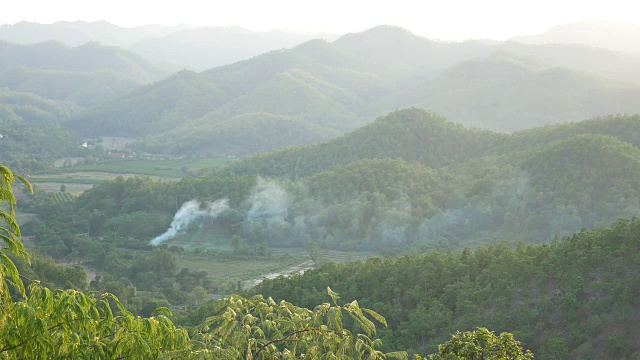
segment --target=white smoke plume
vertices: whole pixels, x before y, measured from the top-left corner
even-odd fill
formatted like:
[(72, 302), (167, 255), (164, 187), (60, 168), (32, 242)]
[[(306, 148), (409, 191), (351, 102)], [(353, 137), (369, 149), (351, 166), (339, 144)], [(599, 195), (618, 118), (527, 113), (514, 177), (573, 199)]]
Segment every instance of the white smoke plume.
[(214, 219), (229, 208), (228, 203), (228, 199), (220, 199), (213, 202), (209, 202), (205, 203), (205, 207), (201, 208), (200, 203), (196, 200), (192, 200), (184, 203), (176, 213), (170, 226), (164, 233), (156, 237), (150, 241), (150, 244), (156, 246), (172, 238), (182, 231), (187, 228), (190, 223), (197, 219), (206, 218)]
[(269, 217), (280, 216), (285, 217), (287, 216), (290, 199), (288, 192), (275, 182), (266, 180), (258, 177), (258, 181), (250, 196), (251, 207), (247, 214), (247, 220), (251, 221), (259, 217)]

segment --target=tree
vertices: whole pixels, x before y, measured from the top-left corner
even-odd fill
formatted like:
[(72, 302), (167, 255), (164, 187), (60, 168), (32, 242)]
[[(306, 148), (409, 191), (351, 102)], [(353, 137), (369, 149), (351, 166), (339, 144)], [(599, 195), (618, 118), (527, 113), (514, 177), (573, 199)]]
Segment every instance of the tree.
[[(376, 349), (381, 345), (381, 340), (371, 340), (376, 331), (374, 323), (370, 318), (386, 326), (386, 320), (374, 311), (359, 307), (357, 300), (341, 306), (337, 305), (338, 295), (330, 289), (326, 289), (333, 303), (325, 303), (317, 306), (312, 310), (296, 306), (285, 301), (277, 302), (270, 298), (266, 299), (259, 295), (248, 299), (234, 295), (214, 304), (213, 315), (197, 328), (197, 332), (192, 339), (194, 345), (199, 344), (203, 348), (194, 350), (190, 355), (209, 354), (215, 358), (234, 359), (337, 359), (407, 359), (407, 352), (384, 353)], [(343, 325), (343, 317), (348, 317), (358, 331), (352, 331)]]
[[(515, 340), (512, 334), (508, 333), (501, 333), (498, 337), (492, 332), (485, 328), (477, 328), (476, 330), (462, 333), (458, 331), (453, 335), (449, 341), (443, 344), (439, 345), (439, 352), (428, 356), (428, 360), (474, 360), (478, 359), (487, 360), (531, 360), (534, 358), (532, 353), (528, 350), (524, 353), (519, 342)], [(415, 356), (414, 360), (423, 359), (419, 356)]]
[(198, 305), (211, 298), (207, 291), (204, 287), (197, 285), (199, 286), (194, 286), (189, 297), (189, 302), (195, 305)]
[[(8, 284), (13, 284), (24, 296), (25, 290), (22, 283), (19, 278), (19, 274), (15, 265), (8, 256), (5, 250), (23, 259), (28, 262), (29, 258), (19, 238), (21, 234), (19, 227), (15, 218), (15, 208), (16, 200), (12, 191), (12, 184), (17, 179), (24, 183), (30, 193), (34, 192), (30, 183), (20, 176), (16, 175), (8, 168), (0, 164), (0, 238), (4, 244), (0, 251), (0, 304), (5, 301), (10, 300), (9, 295)], [(12, 278), (9, 281), (8, 277)]]
[(239, 254), (241, 251), (243, 245), (243, 241), (241, 237), (239, 235), (235, 234), (231, 237), (231, 245), (234, 254)]

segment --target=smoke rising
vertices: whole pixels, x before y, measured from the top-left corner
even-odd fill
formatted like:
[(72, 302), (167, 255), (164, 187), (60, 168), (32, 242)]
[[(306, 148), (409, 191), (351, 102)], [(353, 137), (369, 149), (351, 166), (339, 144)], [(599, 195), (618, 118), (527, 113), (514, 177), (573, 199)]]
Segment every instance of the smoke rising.
[(158, 245), (172, 238), (185, 229), (196, 219), (208, 218), (213, 219), (217, 217), (229, 208), (228, 203), (228, 199), (220, 199), (213, 202), (206, 202), (204, 208), (200, 208), (200, 203), (196, 200), (192, 200), (184, 203), (176, 213), (170, 226), (164, 233), (156, 237), (150, 241), (150, 245)]
[(286, 217), (288, 213), (288, 209), (290, 202), (290, 197), (286, 190), (275, 182), (259, 178), (257, 184), (252, 191), (250, 198), (251, 207), (247, 214), (247, 220), (252, 221), (259, 217), (270, 217), (279, 216)]

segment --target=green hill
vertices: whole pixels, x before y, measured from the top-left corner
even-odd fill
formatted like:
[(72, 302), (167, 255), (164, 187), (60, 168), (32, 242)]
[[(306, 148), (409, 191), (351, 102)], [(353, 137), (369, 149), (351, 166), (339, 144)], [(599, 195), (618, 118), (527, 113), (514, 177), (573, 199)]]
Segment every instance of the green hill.
[(67, 102), (58, 102), (40, 97), (30, 93), (22, 93), (0, 88), (0, 150), (0, 158), (17, 170), (34, 169), (42, 168), (47, 162), (35, 166), (34, 162), (67, 154), (74, 153), (81, 142), (78, 137), (67, 129), (61, 126), (60, 122), (78, 111), (78, 106)]
[(202, 79), (198, 74), (187, 71), (182, 71), (165, 79), (138, 89), (113, 101), (94, 108), (74, 118), (68, 122), (68, 126), (84, 134), (91, 135), (134, 136), (133, 137), (155, 134), (173, 129), (189, 119), (200, 117), (229, 100), (229, 96), (225, 94), (224, 90)]
[(627, 52), (636, 54), (640, 54), (640, 48), (636, 40), (640, 34), (640, 25), (629, 22), (610, 21), (594, 19), (586, 19), (577, 22), (556, 26), (538, 35), (518, 36), (511, 39), (512, 41), (530, 44), (582, 44), (590, 46)]
[(390, 326), (380, 332), (386, 350), (405, 349), (421, 353), (430, 353), (456, 329), (472, 329), (482, 324), (498, 331), (509, 330), (541, 359), (632, 358), (640, 353), (639, 345), (636, 340), (640, 335), (639, 318), (636, 310), (639, 305), (637, 233), (640, 229), (640, 219), (618, 221), (609, 228), (586, 231), (543, 245), (512, 245), (506, 242), (459, 252), (435, 252), (399, 257), (376, 258), (344, 264), (329, 263), (301, 275), (264, 281), (250, 292), (292, 301), (304, 306), (312, 306), (323, 299), (322, 290), (329, 286), (344, 298), (357, 299), (359, 304), (376, 310), (386, 317)]
[(528, 58), (550, 66), (572, 69), (585, 72), (594, 75), (632, 84), (640, 84), (640, 54), (635, 55), (582, 45), (560, 44), (521, 44), (516, 42), (508, 41), (496, 50), (496, 54), (524, 59)]
[(362, 58), (380, 67), (379, 73), (386, 78), (405, 83), (431, 76), (459, 63), (469, 60), (488, 56), (499, 46), (500, 42), (483, 41), (448, 42), (428, 39), (414, 34), (400, 27), (384, 25), (375, 27), (359, 33), (352, 33), (344, 35), (333, 43), (337, 47), (349, 53)]
[(574, 135), (587, 134), (598, 134), (611, 136), (640, 148), (640, 115), (612, 115), (610, 116), (563, 124), (549, 125), (515, 132), (510, 136), (510, 140), (507, 146), (501, 151), (506, 152), (511, 152), (523, 149), (542, 147), (554, 142), (566, 139)]
[(592, 117), (620, 113), (640, 113), (640, 106), (632, 100), (640, 96), (640, 86), (632, 86), (594, 77), (587, 74), (564, 68), (551, 68), (541, 64), (530, 64), (509, 58), (490, 58), (492, 59), (469, 61), (453, 67), (432, 79), (398, 93), (380, 102), (377, 109), (388, 110), (400, 107), (412, 106), (429, 109), (468, 126), (474, 126), (503, 131), (513, 131), (548, 124), (579, 120)]
[(297, 117), (257, 112), (236, 116), (214, 125), (204, 124), (194, 124), (189, 127), (184, 127), (153, 137), (148, 137), (136, 143), (137, 147), (156, 153), (213, 154), (219, 156), (239, 156), (271, 151), (280, 147), (284, 144), (299, 145), (322, 142), (338, 136), (341, 132), (325, 126), (321, 126)]
[[(393, 113), (351, 133), (322, 144), (277, 151), (240, 160), (228, 167), (230, 173), (297, 179), (306, 190), (299, 194), (288, 214), (314, 229), (315, 241), (332, 247), (366, 243), (380, 251), (401, 252), (410, 249), (442, 249), (494, 242), (502, 237), (538, 243), (557, 234), (569, 234), (585, 227), (606, 225), (617, 218), (640, 215), (639, 196), (635, 180), (638, 169), (638, 148), (623, 140), (637, 141), (640, 125), (636, 116), (622, 116), (537, 128), (508, 135), (468, 129), (422, 110), (410, 109)], [(406, 167), (419, 174), (425, 165), (437, 170), (428, 186), (407, 175)], [(377, 162), (388, 157), (409, 163), (393, 170)], [(400, 191), (384, 179), (392, 179), (400, 185)], [(370, 189), (359, 189), (373, 184), (382, 184)]]
[(0, 42), (0, 85), (16, 91), (33, 93), (43, 97), (58, 100), (67, 100), (82, 106), (93, 106), (107, 101), (129, 92), (144, 84), (159, 79), (162, 73), (137, 55), (115, 47), (107, 47), (94, 43), (90, 43), (73, 48), (51, 41), (37, 44), (22, 45), (5, 42)]
[[(535, 155), (523, 164), (523, 168), (531, 177), (531, 183), (540, 193), (541, 201), (546, 204), (560, 203), (586, 226), (588, 224), (603, 225), (618, 217), (638, 214), (638, 200), (640, 193), (640, 185), (636, 180), (640, 174), (640, 149), (610, 136), (585, 134), (572, 137), (564, 141), (551, 145)], [(550, 221), (557, 221), (552, 213), (547, 213)], [(547, 211), (554, 212), (549, 207)]]
[(231, 166), (231, 171), (244, 174), (259, 174), (263, 176), (297, 177), (311, 174), (362, 159), (385, 158), (394, 158), (399, 157), (408, 161), (416, 161), (431, 167), (441, 167), (454, 162), (477, 158), (492, 152), (494, 147), (507, 137), (486, 131), (466, 129), (460, 125), (454, 124), (433, 113), (418, 109), (408, 109), (394, 112), (350, 133), (325, 143), (302, 148), (281, 150), (270, 154), (261, 155), (243, 160)]

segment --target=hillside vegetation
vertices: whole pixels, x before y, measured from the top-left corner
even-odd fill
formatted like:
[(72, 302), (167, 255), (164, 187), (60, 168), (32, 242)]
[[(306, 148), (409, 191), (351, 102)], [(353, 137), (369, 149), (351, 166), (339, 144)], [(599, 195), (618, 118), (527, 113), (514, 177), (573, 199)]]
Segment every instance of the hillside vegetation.
[[(156, 183), (148, 179), (122, 180), (96, 187), (74, 201), (58, 208), (38, 210), (46, 227), (73, 232), (83, 231), (89, 223), (94, 236), (136, 234), (136, 238), (149, 240), (168, 227), (172, 216), (181, 204), (195, 198), (201, 201), (232, 197), (224, 191), (230, 184), (211, 189), (207, 181), (217, 181), (223, 184), (244, 183), (242, 190), (234, 190), (230, 210), (213, 224), (229, 235), (238, 234), (249, 246), (304, 247), (313, 243), (322, 247), (346, 250), (371, 250), (394, 254), (415, 250), (446, 249), (493, 243), (500, 239), (541, 243), (557, 234), (568, 235), (584, 227), (605, 226), (620, 217), (628, 217), (640, 214), (640, 194), (636, 179), (640, 171), (640, 151), (636, 146), (640, 123), (638, 116), (622, 116), (534, 129), (507, 135), (481, 130), (470, 130), (424, 110), (410, 109), (392, 113), (364, 127), (327, 143), (276, 152), (237, 161), (212, 178), (199, 181), (186, 179), (177, 183)], [(59, 247), (50, 238), (41, 245), (51, 249)], [(59, 256), (73, 253), (72, 249), (63, 249)], [(70, 218), (55, 219), (64, 214)], [(270, 178), (258, 180), (254, 176)]]
[(125, 94), (143, 85), (158, 79), (164, 74), (139, 56), (116, 47), (107, 47), (93, 42), (71, 48), (55, 41), (24, 45), (0, 41), (0, 87), (6, 87), (11, 90), (22, 92), (29, 92), (52, 100), (67, 100), (79, 105), (88, 107), (97, 105)]
[[(125, 96), (81, 114), (68, 125), (86, 135), (131, 135), (145, 138), (136, 144), (138, 149), (156, 153), (241, 155), (296, 145), (315, 143), (353, 130), (390, 111), (407, 107), (418, 107), (432, 110), (467, 126), (503, 131), (514, 131), (547, 124), (574, 121), (617, 113), (640, 113), (636, 99), (640, 93), (640, 67), (632, 55), (572, 45), (545, 46), (479, 41), (452, 43), (429, 40), (393, 26), (381, 26), (359, 33), (345, 35), (333, 42), (311, 40), (289, 49), (276, 50), (243, 61), (197, 73), (183, 71), (155, 84), (137, 90)], [(247, 139), (246, 143), (266, 143), (258, 133), (241, 134), (243, 127), (230, 125), (248, 117), (268, 119), (286, 135), (273, 138), (272, 144), (255, 147), (233, 147), (206, 140), (209, 136), (216, 139), (222, 136)], [(295, 140), (286, 133), (302, 131), (308, 134)]]
[(545, 245), (526, 245), (521, 243), (515, 248), (506, 242), (459, 252), (436, 252), (403, 256), (399, 258), (376, 258), (344, 264), (329, 263), (301, 275), (264, 281), (250, 292), (293, 301), (304, 306), (311, 306), (322, 298), (322, 289), (329, 285), (344, 297), (357, 299), (361, 304), (375, 309), (388, 319), (389, 328), (380, 331), (385, 349), (411, 349), (418, 352), (431, 352), (455, 329), (472, 329), (481, 323), (498, 330), (508, 329), (541, 359), (632, 358), (640, 352), (636, 339), (639, 333), (637, 308), (639, 295), (638, 238), (640, 219), (617, 221), (612, 227), (581, 232)]

